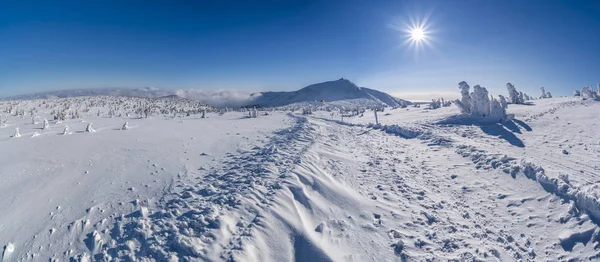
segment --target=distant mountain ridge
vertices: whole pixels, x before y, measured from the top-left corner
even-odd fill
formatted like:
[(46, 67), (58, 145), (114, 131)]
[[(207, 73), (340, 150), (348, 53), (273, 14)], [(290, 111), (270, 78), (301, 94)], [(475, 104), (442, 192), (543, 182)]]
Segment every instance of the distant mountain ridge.
[(338, 80), (324, 82), (310, 85), (296, 91), (284, 92), (267, 92), (255, 93), (250, 96), (256, 97), (252, 101), (253, 105), (264, 107), (278, 107), (298, 103), (316, 101), (331, 102), (345, 100), (359, 100), (371, 102), (373, 105), (378, 104), (388, 106), (398, 106), (403, 103), (411, 104), (409, 102), (401, 99), (395, 98), (386, 93), (372, 89), (363, 87), (359, 87), (347, 79), (342, 78)]
[(250, 93), (245, 91), (225, 90), (181, 90), (161, 89), (152, 87), (138, 88), (111, 88), (77, 89), (41, 92), (7, 97), (3, 100), (20, 100), (77, 97), (82, 96), (97, 96), (101, 95), (152, 98), (182, 98), (196, 100), (203, 103), (218, 107), (236, 107), (247, 106), (270, 107), (278, 107), (308, 102), (321, 101), (328, 103), (337, 101), (345, 105), (378, 106), (398, 106), (402, 104), (412, 104), (411, 102), (393, 97), (386, 93), (376, 90), (363, 87), (359, 87), (350, 81), (342, 78), (342, 79), (313, 84), (296, 91), (268, 92)]

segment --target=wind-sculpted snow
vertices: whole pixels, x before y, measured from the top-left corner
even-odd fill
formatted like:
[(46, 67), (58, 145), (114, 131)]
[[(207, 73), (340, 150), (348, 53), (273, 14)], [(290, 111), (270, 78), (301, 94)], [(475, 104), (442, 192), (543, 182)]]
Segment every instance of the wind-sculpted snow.
[[(0, 207), (0, 247), (4, 247), (3, 261), (278, 261), (594, 261), (600, 259), (600, 201), (597, 156), (600, 148), (597, 126), (599, 102), (577, 98), (553, 98), (522, 105), (510, 105), (509, 113), (516, 115), (509, 121), (473, 121), (475, 116), (458, 117), (458, 107), (445, 107), (434, 110), (416, 107), (330, 111), (313, 106), (294, 114), (274, 109), (217, 110), (197, 102), (176, 97), (156, 99), (112, 97), (105, 96), (23, 101), (0, 101), (0, 145), (5, 149), (0, 160), (0, 196), (7, 200)], [(490, 100), (490, 112), (505, 102)]]
[[(165, 261), (174, 259), (187, 260), (228, 260), (234, 252), (242, 247), (242, 238), (251, 234), (254, 227), (260, 224), (265, 211), (269, 209), (273, 200), (273, 195), (282, 188), (281, 181), (291, 170), (312, 140), (310, 129), (306, 118), (296, 117), (296, 123), (293, 127), (275, 132), (265, 147), (229, 155), (219, 168), (204, 171), (205, 176), (197, 176), (191, 181), (180, 180), (174, 183), (168, 193), (154, 206), (137, 205), (137, 210), (127, 215), (121, 216), (111, 228), (93, 232), (88, 238), (90, 259), (108, 261), (116, 259), (123, 260), (148, 260)], [(80, 254), (72, 258), (80, 259), (86, 257), (86, 254)], [(198, 173), (190, 170), (185, 176), (190, 176)]]

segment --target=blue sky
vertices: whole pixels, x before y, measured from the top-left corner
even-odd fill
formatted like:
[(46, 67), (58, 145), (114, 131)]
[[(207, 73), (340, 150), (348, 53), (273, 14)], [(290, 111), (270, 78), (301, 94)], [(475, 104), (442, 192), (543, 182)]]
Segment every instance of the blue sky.
[[(182, 89), (294, 90), (313, 83), (345, 77), (360, 85), (415, 99), (457, 95), (457, 82), (464, 80), (472, 85), (480, 84), (495, 93), (506, 93), (505, 83), (510, 81), (520, 90), (537, 95), (541, 86), (555, 95), (570, 95), (573, 89), (600, 83), (600, 1), (509, 0), (423, 1), (162, 1), (155, 0), (136, 1), (44, 1), (0, 1), (0, 96), (47, 90), (96, 87), (152, 87)], [(428, 45), (418, 49), (404, 43), (408, 36), (397, 28), (426, 18), (429, 30)]]

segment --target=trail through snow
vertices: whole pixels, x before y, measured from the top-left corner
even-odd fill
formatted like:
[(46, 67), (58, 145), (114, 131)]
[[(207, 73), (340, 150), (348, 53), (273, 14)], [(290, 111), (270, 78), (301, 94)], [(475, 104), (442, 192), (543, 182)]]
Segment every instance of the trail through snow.
[(264, 146), (228, 156), (224, 162), (200, 175), (187, 174), (174, 183), (174, 189), (155, 205), (146, 207), (141, 203), (138, 210), (122, 217), (105, 229), (99, 228), (87, 236), (86, 242), (94, 260), (126, 259), (137, 260), (318, 261), (456, 260), (461, 261), (490, 260), (540, 260), (593, 259), (598, 257), (592, 242), (597, 243), (598, 227), (587, 217), (577, 213), (573, 204), (558, 191), (547, 190), (536, 181), (536, 166), (508, 156), (490, 154), (471, 145), (457, 143), (458, 137), (432, 132), (428, 126), (412, 127), (410, 135), (402, 127), (342, 125), (326, 120), (290, 115), (295, 121), (292, 127), (275, 132)]
[[(381, 118), (383, 125), (372, 125), (367, 118), (355, 117), (342, 122), (323, 115), (307, 116), (276, 112), (250, 120), (239, 115), (211, 116), (207, 119), (165, 119), (131, 120), (131, 130), (121, 130), (122, 120), (98, 120), (98, 133), (79, 133), (50, 139), (64, 126), (57, 127), (34, 138), (1, 138), (0, 142), (19, 149), (5, 154), (10, 160), (32, 151), (29, 156), (42, 161), (52, 148), (66, 148), (32, 169), (26, 162), (15, 164), (3, 161), (4, 180), (3, 190), (33, 184), (34, 188), (12, 194), (1, 210), (8, 213), (0, 218), (0, 242), (4, 247), (1, 261), (27, 260), (82, 261), (529, 261), (579, 261), (600, 259), (600, 206), (597, 178), (598, 168), (589, 152), (599, 152), (596, 136), (585, 122), (597, 104), (567, 99), (540, 102), (540, 106), (514, 106), (516, 119), (500, 124), (461, 125), (441, 124), (437, 121), (452, 113), (448, 108), (429, 114), (426, 119), (418, 118), (424, 111), (395, 111)], [(27, 212), (25, 201), (33, 201), (45, 215), (31, 217), (36, 223), (15, 228), (10, 226)], [(105, 148), (104, 153), (75, 154), (77, 144)], [(564, 126), (554, 120), (568, 115), (577, 115)], [(82, 130), (86, 123), (70, 122), (72, 130)], [(568, 138), (554, 132), (560, 127), (571, 133)], [(153, 144), (152, 136), (166, 142), (160, 148)], [(165, 133), (162, 123), (180, 127)], [(31, 134), (36, 127), (24, 125), (23, 134)], [(72, 190), (60, 195), (54, 191), (62, 186)], [(18, 231), (33, 232), (33, 236), (19, 236)], [(33, 183), (41, 178), (48, 186)], [(104, 160), (112, 165), (97, 165)]]

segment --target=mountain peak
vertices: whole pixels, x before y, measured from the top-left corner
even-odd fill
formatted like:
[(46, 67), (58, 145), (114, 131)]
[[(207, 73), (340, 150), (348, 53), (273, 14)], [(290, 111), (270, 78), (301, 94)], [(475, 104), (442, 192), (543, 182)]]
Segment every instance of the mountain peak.
[(260, 96), (254, 101), (254, 104), (265, 107), (272, 107), (283, 106), (296, 103), (304, 102), (323, 101), (328, 102), (344, 100), (355, 100), (360, 99), (363, 103), (366, 101), (374, 105), (380, 105), (397, 106), (398, 102), (386, 93), (366, 88), (361, 88), (349, 80), (341, 77), (340, 79), (313, 84), (296, 91), (288, 92), (262, 92)]

